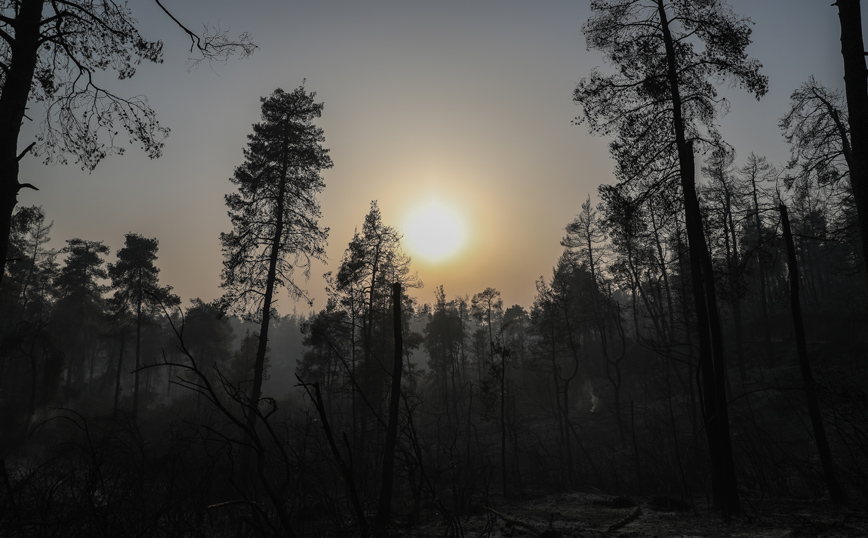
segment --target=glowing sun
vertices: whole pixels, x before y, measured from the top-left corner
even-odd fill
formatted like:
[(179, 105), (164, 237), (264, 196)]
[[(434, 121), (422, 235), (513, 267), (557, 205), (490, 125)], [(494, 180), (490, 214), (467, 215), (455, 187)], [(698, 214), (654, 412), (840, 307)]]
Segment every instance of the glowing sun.
[(404, 227), (406, 244), (411, 253), (430, 262), (437, 262), (444, 261), (456, 255), (464, 245), (466, 235), (464, 222), (460, 215), (451, 208), (438, 202), (431, 202), (419, 207), (408, 216)]

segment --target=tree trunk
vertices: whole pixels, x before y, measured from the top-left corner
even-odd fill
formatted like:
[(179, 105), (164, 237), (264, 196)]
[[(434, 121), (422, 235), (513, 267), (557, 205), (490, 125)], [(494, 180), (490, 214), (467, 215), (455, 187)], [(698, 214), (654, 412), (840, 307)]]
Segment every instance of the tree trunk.
[[(501, 399), (500, 411), (501, 443), (501, 469), (503, 492), (504, 497), (508, 498), (507, 468), (506, 457), (506, 438), (507, 434), (506, 413), (506, 353), (502, 350), (500, 351), (501, 359), (500, 399)], [(494, 349), (494, 344), (492, 340), (492, 349)]]
[(552, 396), (552, 406), (558, 425), (558, 431), (560, 444), (562, 453), (562, 457), (567, 461), (568, 479), (571, 479), (572, 471), (572, 464), (566, 438), (568, 434), (566, 421), (564, 417), (564, 411), (561, 396), (562, 392), (559, 383), (560, 378), (557, 357), (555, 327), (553, 319), (550, 324), (551, 352), (550, 357), (552, 368), (552, 381), (555, 389), (547, 392)]
[(847, 500), (846, 495), (837, 480), (833, 461), (817, 399), (814, 381), (807, 351), (806, 339), (801, 312), (799, 285), (799, 270), (786, 207), (782, 202), (779, 207), (784, 237), (786, 243), (790, 290), (790, 303), (795, 333), (797, 353), (811, 422), (825, 477), (832, 501), (837, 504), (845, 504)]
[[(362, 538), (367, 538), (368, 532), (363, 508), (354, 478), (351, 453), (349, 464), (345, 462), (337, 445), (324, 405), (319, 385), (315, 383), (312, 385), (314, 392), (312, 397), (330, 448), (348, 489), (351, 502), (359, 528), (359, 532)], [(296, 376), (302, 386), (310, 393), (308, 386), (303, 383), (300, 378)], [(345, 443), (349, 446), (345, 433), (343, 437)]]
[(254, 368), (254, 376), (250, 394), (250, 399), (247, 417), (247, 424), (251, 434), (254, 434), (258, 415), (258, 404), (261, 396), (264, 373), (264, 366), (267, 350), (268, 336), (276, 275), (276, 271), (284, 225), (284, 200), (285, 196), (288, 170), (288, 141), (284, 141), (284, 153), (282, 159), (277, 199), (275, 227), (269, 257), (269, 266), (266, 278), (266, 288), (264, 293), (257, 352)]
[[(615, 328), (621, 343), (621, 349), (617, 359), (611, 360), (607, 356), (605, 364), (605, 369), (607, 377), (612, 385), (614, 390), (614, 403), (617, 427), (619, 432), (620, 447), (627, 448), (626, 435), (626, 428), (624, 422), (621, 401), (622, 374), (620, 365), (626, 354), (626, 336), (623, 328), (619, 305), (616, 301), (614, 304), (614, 318)], [(609, 293), (610, 300), (612, 296), (610, 288)], [(611, 370), (615, 370), (613, 374)]]
[(141, 337), (141, 316), (142, 302), (141, 291), (140, 293), (137, 305), (136, 330), (135, 364), (134, 377), (134, 386), (132, 418), (134, 426), (137, 422), (138, 416), (139, 392), (139, 381), (140, 359)]
[(18, 140), (27, 104), (36, 66), (43, 6), (43, 0), (26, 0), (20, 3), (19, 11), (14, 24), (14, 37), (9, 47), (10, 60), (0, 92), (0, 285), (4, 274), (8, 252), (12, 216), (17, 202), (17, 194), (21, 187), (18, 178), (19, 169)]
[(630, 404), (631, 417), (630, 415), (631, 423), (631, 434), (632, 440), (637, 483), (636, 488), (640, 493), (643, 489), (643, 476), (640, 456), (635, 428), (634, 402), (631, 400)]
[(668, 323), (664, 322), (667, 330), (669, 342), (675, 341), (675, 321), (671, 287), (669, 281), (665, 258), (660, 238), (659, 231), (653, 204), (649, 204), (654, 239), (659, 260), (661, 274), (663, 281), (667, 305)]
[(574, 479), (574, 474), (572, 450), (571, 443), (568, 431), (570, 422), (569, 409), (570, 402), (569, 393), (569, 388), (570, 380), (565, 380), (563, 394), (563, 412), (562, 414), (563, 424), (560, 429), (563, 431), (563, 440), (565, 449), (565, 453), (567, 472), (567, 483), (569, 487), (573, 487)]
[[(570, 314), (568, 310), (567, 305), (563, 305), (563, 309), (565, 325), (567, 330), (568, 340), (573, 360), (574, 369), (570, 376), (562, 378), (563, 384), (563, 414), (564, 428), (565, 434), (570, 420), (569, 415), (570, 400), (569, 395), (569, 387), (572, 380), (577, 376), (579, 364), (578, 345), (574, 339), (572, 329), (569, 320)], [(568, 482), (571, 486), (573, 479), (572, 451), (569, 435), (564, 435), (567, 463)]]
[(379, 271), (381, 243), (379, 239), (374, 251), (370, 282), (367, 310), (362, 319), (363, 326), (362, 339), (363, 348), (362, 379), (362, 393), (363, 401), (367, 400), (368, 404), (361, 407), (360, 414), (358, 453), (362, 454), (359, 469), (360, 476), (364, 476), (367, 469), (368, 460), (365, 456), (369, 442), (369, 418), (373, 422), (377, 422), (377, 415), (381, 409), (382, 397), (382, 379), (379, 360), (374, 358), (373, 347), (373, 325), (375, 309), (377, 276)]
[[(266, 278), (266, 286), (261, 314), (260, 328), (254, 370), (253, 383), (250, 392), (246, 420), (248, 435), (256, 437), (256, 429), (258, 418), (258, 405), (261, 397), (264, 374), (264, 364), (267, 351), (268, 335), (276, 275), (276, 270), (284, 224), (283, 218), (285, 193), (288, 168), (288, 142), (284, 140), (284, 152), (281, 165), (280, 178), (278, 189), (275, 228), (269, 255), (269, 266)], [(244, 444), (240, 454), (240, 479), (242, 483), (247, 483), (250, 469), (251, 444)]]
[[(767, 364), (768, 368), (772, 369), (775, 365), (774, 351), (771, 340), (768, 312), (766, 282), (765, 271), (760, 250), (757, 248), (758, 277), (760, 289), (760, 300), (761, 312), (763, 323), (763, 332)], [(755, 172), (751, 170), (750, 175), (752, 191), (752, 196), (754, 204), (754, 220), (757, 236), (757, 247), (761, 244), (762, 228), (759, 213), (757, 189)]]
[[(687, 379), (685, 384), (690, 398), (690, 410), (691, 430), (693, 435), (696, 436), (698, 432), (696, 406), (696, 388), (701, 386), (699, 382), (694, 384), (693, 380), (695, 375), (694, 372), (693, 333), (687, 321), (690, 319), (687, 298), (688, 296), (686, 288), (686, 271), (683, 261), (683, 256), (684, 252), (680, 226), (677, 231), (677, 242), (680, 279), (680, 290), (682, 299), (681, 304), (681, 312), (685, 327), (685, 334), (687, 342), (686, 352), (687, 358)], [(681, 375), (678, 380), (681, 381)]]
[(383, 459), (382, 481), (377, 518), (377, 527), (380, 532), (386, 529), (390, 515), (394, 475), (394, 459), (397, 436), (399, 408), (401, 387), (401, 378), (403, 362), (403, 343), (401, 305), (401, 283), (394, 283), (392, 289), (393, 300), (394, 334), (394, 359), (392, 375), (389, 412)]
[[(622, 342), (621, 358), (614, 361), (610, 360), (605, 318), (605, 314), (601, 314), (597, 299), (599, 289), (598, 285), (593, 252), (593, 239), (590, 227), (590, 214), (584, 233), (587, 246), (588, 265), (591, 277), (591, 305), (595, 323), (600, 336), (600, 348), (603, 356), (607, 377), (612, 384), (615, 392), (615, 406), (616, 418), (621, 445), (626, 447), (626, 440), (620, 404), (620, 396), (621, 374), (619, 364), (624, 355), (626, 348), (626, 342), (621, 325), (620, 314), (620, 308), (616, 309), (616, 328)], [(615, 378), (613, 379), (610, 373), (610, 367), (615, 367)], [(607, 300), (611, 302), (611, 288)]]
[(838, 12), (841, 30), (841, 47), (844, 66), (844, 75), (850, 134), (851, 159), (850, 166), (851, 184), (858, 216), (863, 259), (868, 270), (868, 73), (865, 62), (865, 51), (863, 42), (860, 0), (838, 0), (834, 3), (838, 8)]
[[(733, 322), (735, 333), (736, 354), (740, 380), (743, 386), (747, 379), (743, 340), (742, 319), (740, 289), (740, 264), (736, 230), (733, 218), (731, 195), (727, 188), (725, 196), (726, 202), (724, 228), (724, 235), (726, 239), (726, 248), (729, 273), (729, 279), (732, 296)], [(732, 244), (731, 251), (729, 246), (731, 237)]]
[(679, 160), (681, 184), (683, 193), (692, 282), (700, 345), (700, 365), (702, 374), (704, 415), (711, 460), (713, 503), (725, 516), (740, 513), (739, 499), (733, 464), (725, 387), (725, 367), (711, 261), (704, 235), (701, 213), (695, 189), (695, 173), (692, 143), (686, 140), (678, 73), (673, 41), (669, 28), (663, 0), (657, 2), (667, 60), (667, 75), (673, 107), (673, 127)]

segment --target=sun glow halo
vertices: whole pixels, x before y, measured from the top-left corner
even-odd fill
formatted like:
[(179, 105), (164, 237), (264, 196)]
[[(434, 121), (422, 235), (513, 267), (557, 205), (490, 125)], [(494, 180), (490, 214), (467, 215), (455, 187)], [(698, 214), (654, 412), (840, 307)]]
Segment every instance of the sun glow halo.
[(437, 262), (444, 261), (456, 255), (461, 249), (465, 242), (465, 227), (462, 219), (452, 208), (437, 202), (431, 202), (420, 207), (411, 213), (405, 224), (405, 239), (411, 253), (430, 262)]

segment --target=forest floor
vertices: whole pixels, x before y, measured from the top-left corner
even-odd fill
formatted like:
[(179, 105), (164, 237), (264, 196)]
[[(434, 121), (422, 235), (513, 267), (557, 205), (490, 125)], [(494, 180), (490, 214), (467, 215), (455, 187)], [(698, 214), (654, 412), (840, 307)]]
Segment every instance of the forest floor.
[[(523, 537), (554, 538), (592, 538), (603, 537), (636, 538), (666, 537), (703, 538), (868, 537), (868, 510), (865, 505), (853, 503), (850, 507), (837, 508), (828, 501), (766, 500), (756, 503), (742, 501), (745, 515), (724, 520), (713, 508), (706, 506), (693, 507), (676, 500), (665, 506), (666, 498), (642, 497), (624, 498), (595, 493), (580, 493), (576, 492), (547, 496), (530, 500), (503, 501), (494, 509), (486, 509), (487, 513), (460, 519), (465, 538), (518, 538)], [(407, 538), (437, 538), (457, 535), (441, 522), (433, 522), (397, 533)]]

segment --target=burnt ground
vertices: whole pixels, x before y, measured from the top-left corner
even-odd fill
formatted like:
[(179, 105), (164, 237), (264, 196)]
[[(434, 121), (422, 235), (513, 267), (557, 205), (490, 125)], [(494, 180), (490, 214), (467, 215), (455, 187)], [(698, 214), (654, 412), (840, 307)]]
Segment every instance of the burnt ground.
[[(849, 507), (837, 508), (827, 500), (808, 501), (784, 500), (742, 501), (745, 514), (725, 520), (703, 501), (696, 506), (659, 497), (618, 497), (595, 493), (575, 493), (549, 495), (532, 500), (502, 501), (483, 514), (460, 519), (464, 538), (518, 538), (523, 537), (556, 538), (604, 537), (643, 538), (660, 537), (707, 538), (868, 537), (868, 510), (864, 504), (852, 503)], [(396, 533), (406, 538), (433, 538), (457, 534), (441, 519)]]

